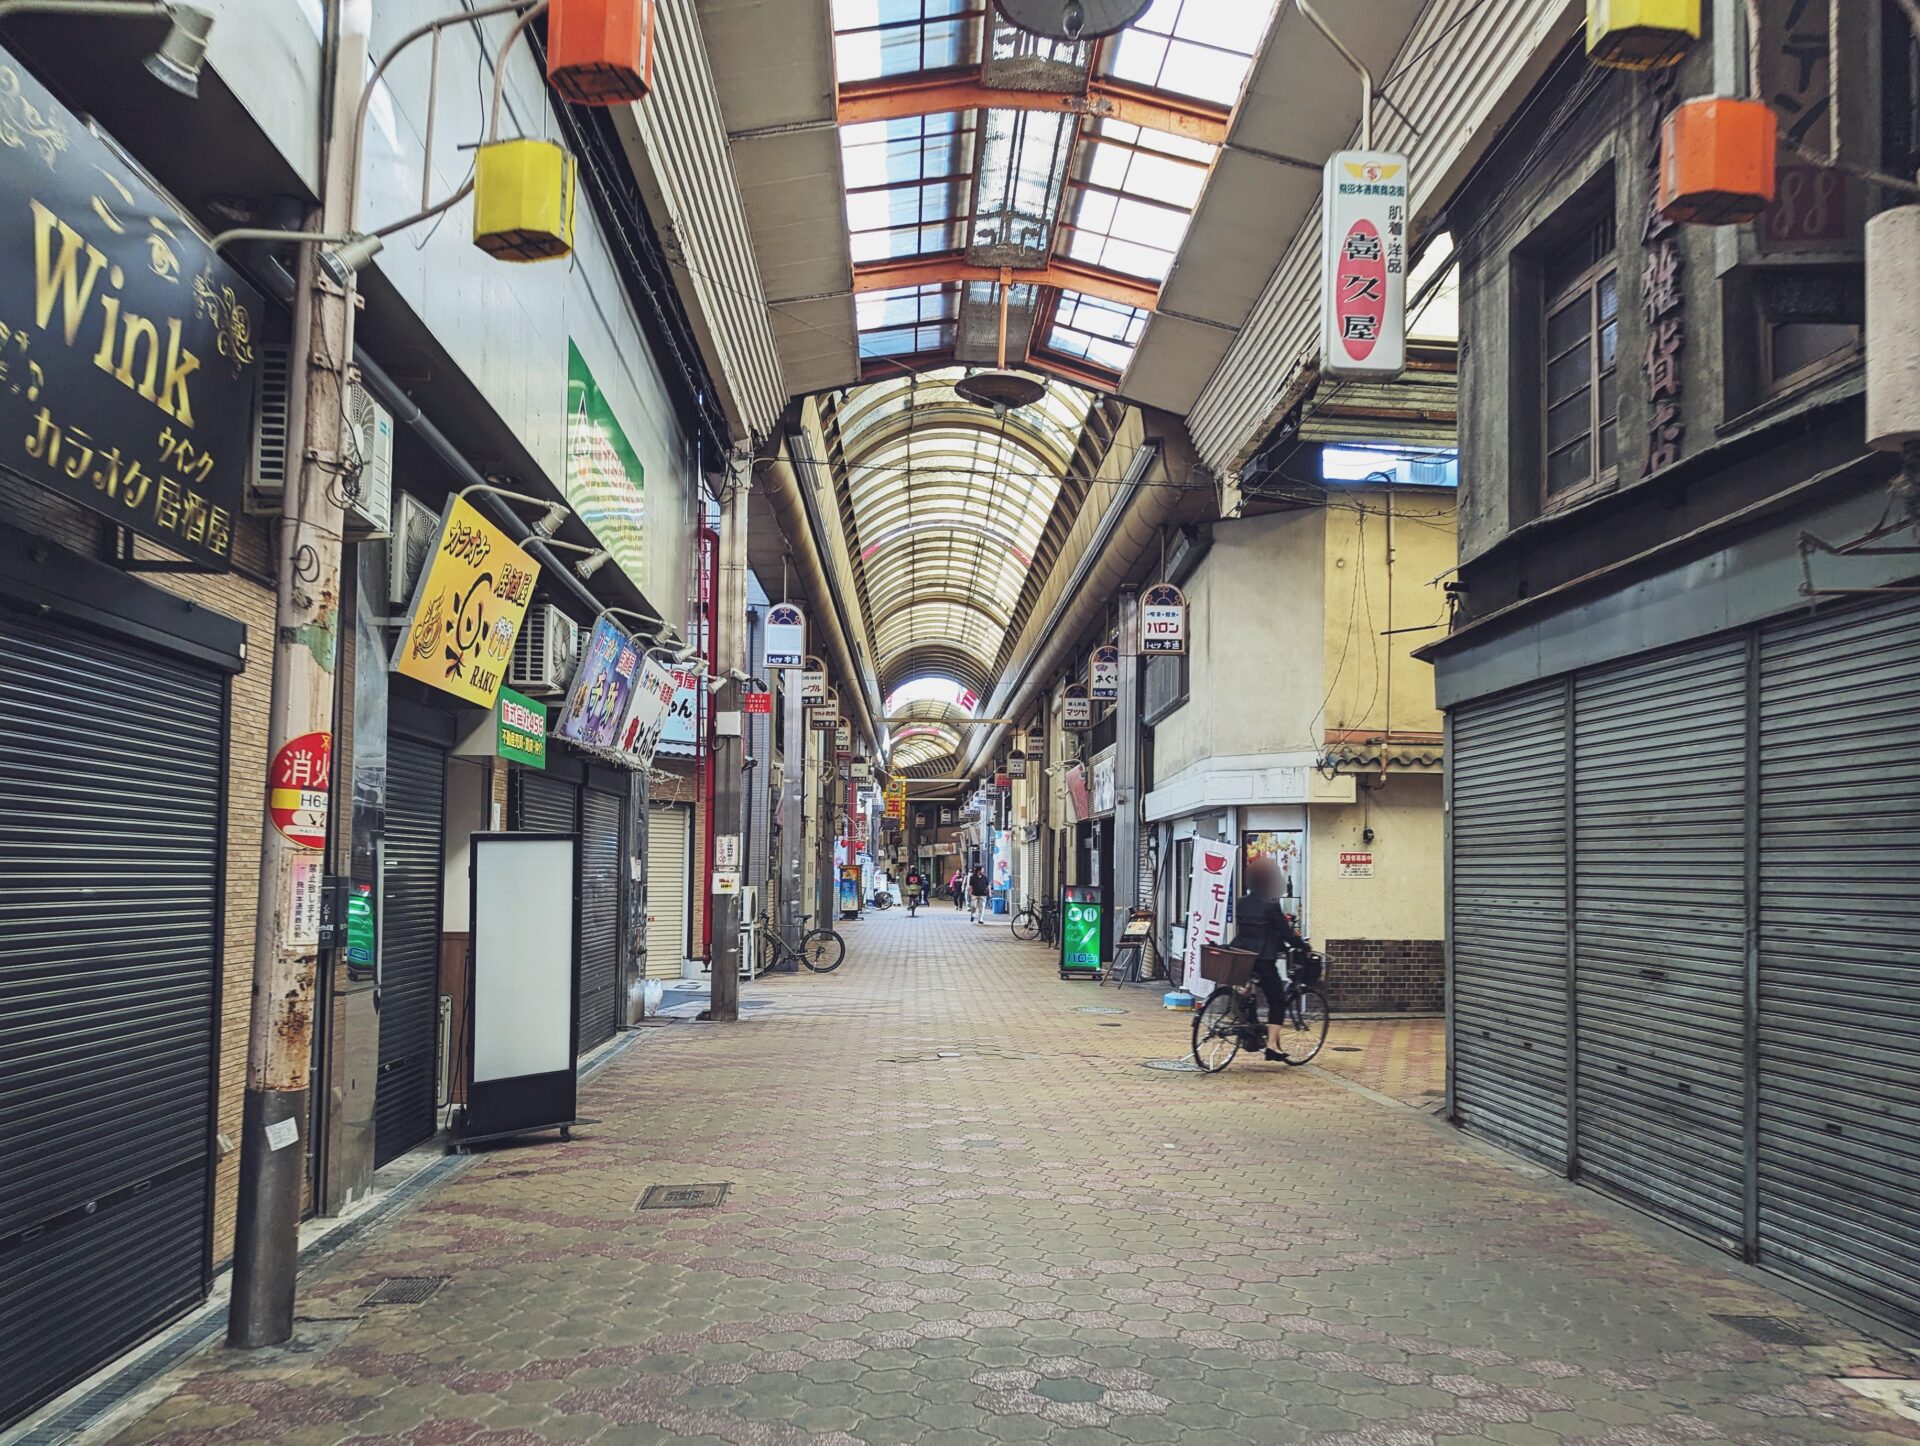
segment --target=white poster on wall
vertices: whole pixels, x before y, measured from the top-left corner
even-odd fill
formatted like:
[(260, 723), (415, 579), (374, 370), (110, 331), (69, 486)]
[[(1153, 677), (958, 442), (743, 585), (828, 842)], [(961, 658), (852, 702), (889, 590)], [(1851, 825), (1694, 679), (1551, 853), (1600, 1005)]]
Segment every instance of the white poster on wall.
[(1201, 953), (1203, 946), (1218, 944), (1224, 939), (1229, 902), (1234, 884), (1234, 848), (1225, 842), (1196, 839), (1194, 845), (1184, 956), (1183, 987), (1198, 999), (1204, 999), (1214, 988), (1201, 972)]

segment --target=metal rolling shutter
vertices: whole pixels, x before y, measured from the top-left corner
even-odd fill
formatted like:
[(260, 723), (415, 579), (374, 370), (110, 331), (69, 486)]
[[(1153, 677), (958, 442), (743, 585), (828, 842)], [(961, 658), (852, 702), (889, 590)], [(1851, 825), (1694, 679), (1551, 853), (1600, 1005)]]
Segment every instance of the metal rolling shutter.
[(1758, 1228), (1761, 1262), (1841, 1293), (1912, 1326), (1920, 1314), (1920, 1006), (1920, 606), (1904, 601), (1769, 627), (1761, 637), (1761, 779)]
[(516, 798), (516, 829), (520, 831), (573, 833), (579, 828), (578, 815), (579, 790), (572, 783), (550, 778), (538, 772), (517, 771), (514, 776), (517, 781)]
[(1747, 746), (1748, 640), (1743, 637), (1581, 675), (1575, 693), (1576, 1158), (1579, 1173), (1738, 1250), (1745, 1233)]
[(688, 890), (691, 844), (691, 810), (681, 804), (652, 810), (648, 816), (646, 974), (648, 978), (679, 979), (688, 948)]
[(582, 898), (578, 1021), (575, 1053), (583, 1053), (613, 1037), (618, 1027), (621, 948), (622, 876), (625, 867), (624, 828), (625, 800), (618, 795), (588, 787), (583, 793), (581, 838)]
[(210, 1212), (209, 1151), (213, 1122), (220, 961), (225, 688), (217, 672), (55, 624), (0, 614), (0, 1364), (0, 1427), (202, 1300), (208, 1287)]
[(394, 735), (390, 737), (384, 866), (383, 913), (380, 921), (379, 1070), (375, 1104), (375, 1164), (381, 1166), (434, 1135), (436, 1127), (436, 1078), (443, 885), (443, 844), (446, 755), (438, 747)]
[(1557, 683), (1461, 707), (1453, 714), (1451, 758), (1452, 977), (1455, 1116), (1459, 1123), (1557, 1162), (1565, 1160), (1568, 1028), (1566, 998), (1567, 938), (1566, 685)]

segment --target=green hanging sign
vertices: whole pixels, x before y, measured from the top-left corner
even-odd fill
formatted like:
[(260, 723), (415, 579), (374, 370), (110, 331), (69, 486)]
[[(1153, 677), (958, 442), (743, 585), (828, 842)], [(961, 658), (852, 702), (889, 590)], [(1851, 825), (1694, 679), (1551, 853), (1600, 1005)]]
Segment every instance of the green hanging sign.
[(536, 769), (544, 769), (547, 751), (547, 709), (544, 705), (503, 686), (496, 705), (497, 756)]

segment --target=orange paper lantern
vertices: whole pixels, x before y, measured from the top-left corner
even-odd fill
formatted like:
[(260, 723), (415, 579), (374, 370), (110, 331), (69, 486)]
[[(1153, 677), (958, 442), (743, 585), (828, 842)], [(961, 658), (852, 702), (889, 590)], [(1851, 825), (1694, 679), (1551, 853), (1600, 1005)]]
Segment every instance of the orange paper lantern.
[(1777, 117), (1765, 102), (1725, 98), (1709, 98), (1684, 102), (1668, 115), (1662, 127), (1658, 201), (1661, 214), (1676, 222), (1711, 225), (1742, 223), (1756, 219), (1773, 200), (1776, 187)]
[(651, 90), (654, 49), (655, 0), (551, 0), (548, 12), (548, 80), (556, 92), (573, 103), (607, 106), (640, 101)]

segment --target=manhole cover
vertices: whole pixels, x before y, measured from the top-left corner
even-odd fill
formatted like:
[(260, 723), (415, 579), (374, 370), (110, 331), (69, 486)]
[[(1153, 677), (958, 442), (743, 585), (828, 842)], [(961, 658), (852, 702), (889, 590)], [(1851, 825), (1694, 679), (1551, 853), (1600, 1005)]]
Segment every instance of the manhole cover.
[(1786, 1318), (1770, 1315), (1715, 1315), (1715, 1319), (1758, 1340), (1768, 1343), (1797, 1346), (1809, 1346), (1819, 1343), (1817, 1339)]
[(726, 1183), (713, 1184), (657, 1185), (648, 1188), (636, 1205), (636, 1210), (711, 1208), (719, 1206), (726, 1197), (729, 1187)]
[(447, 1283), (449, 1277), (401, 1277), (385, 1279), (363, 1303), (367, 1306), (408, 1305), (422, 1303), (433, 1295)]
[(1083, 1006), (1075, 1008), (1074, 1012), (1089, 1015), (1116, 1015), (1123, 1014), (1129, 1011), (1121, 1008), (1102, 1006)]
[(1152, 1060), (1143, 1062), (1143, 1067), (1150, 1069), (1169, 1072), (1200, 1072), (1199, 1067), (1189, 1058), (1176, 1058), (1174, 1059)]

